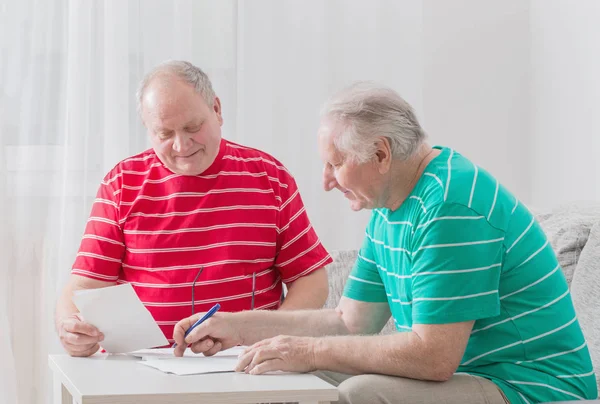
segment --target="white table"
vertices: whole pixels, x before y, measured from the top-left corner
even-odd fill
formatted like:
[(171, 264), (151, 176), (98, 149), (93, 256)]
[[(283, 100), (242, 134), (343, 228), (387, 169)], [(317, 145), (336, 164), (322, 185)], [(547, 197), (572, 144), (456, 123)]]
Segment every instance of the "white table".
[(49, 355), (49, 365), (54, 375), (54, 381), (60, 388), (60, 400), (55, 404), (71, 404), (73, 399), (79, 404), (128, 404), (139, 403), (148, 404), (161, 403), (186, 404), (213, 403), (217, 404), (271, 402), (298, 402), (302, 404), (328, 403), (338, 399), (337, 388), (311, 374), (273, 374), (254, 376), (241, 373), (221, 373), (186, 376), (170, 375), (138, 363), (139, 359), (124, 355), (105, 355), (86, 358), (75, 358), (65, 355)]

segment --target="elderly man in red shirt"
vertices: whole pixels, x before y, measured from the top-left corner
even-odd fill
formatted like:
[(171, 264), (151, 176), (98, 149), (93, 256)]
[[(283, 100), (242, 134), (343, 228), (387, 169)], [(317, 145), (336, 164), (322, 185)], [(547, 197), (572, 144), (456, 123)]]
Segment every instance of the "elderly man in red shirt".
[[(221, 137), (222, 113), (220, 99), (216, 97), (209, 79), (199, 68), (187, 62), (171, 61), (158, 66), (143, 79), (138, 94), (139, 109), (153, 148), (120, 162), (106, 175), (99, 188), (68, 283), (57, 303), (56, 323), (61, 341), (67, 352), (74, 356), (88, 356), (97, 351), (104, 337), (101, 331), (81, 318), (71, 299), (74, 290), (106, 287), (123, 283), (131, 284), (168, 339), (172, 341), (173, 327), (178, 321), (191, 315), (193, 311), (206, 311), (217, 301), (225, 312), (258, 309), (299, 309), (320, 308), (326, 300), (328, 289), (325, 267), (331, 260), (310, 223), (293, 177), (281, 163), (266, 153), (225, 140)], [(289, 291), (281, 305), (282, 283)]]

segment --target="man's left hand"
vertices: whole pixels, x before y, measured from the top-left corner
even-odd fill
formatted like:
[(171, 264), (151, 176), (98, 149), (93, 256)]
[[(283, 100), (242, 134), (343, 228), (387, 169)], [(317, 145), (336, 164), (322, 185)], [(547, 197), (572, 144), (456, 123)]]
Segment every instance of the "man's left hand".
[(315, 354), (314, 347), (316, 338), (304, 337), (278, 336), (261, 341), (249, 347), (241, 356), (238, 364), (235, 370), (239, 372), (243, 371), (250, 374), (261, 374), (272, 371), (309, 372), (316, 370), (315, 363)]

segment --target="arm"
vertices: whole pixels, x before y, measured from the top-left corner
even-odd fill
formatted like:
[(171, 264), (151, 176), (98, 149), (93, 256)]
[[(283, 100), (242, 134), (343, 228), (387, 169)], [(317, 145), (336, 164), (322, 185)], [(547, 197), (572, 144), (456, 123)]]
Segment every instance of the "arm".
[(328, 282), (327, 273), (325, 268), (321, 268), (307, 275), (299, 278), (288, 286), (288, 292), (279, 310), (319, 309), (323, 306), (328, 296)]
[(433, 325), (415, 325), (412, 332), (405, 332), (382, 336), (360, 336), (332, 337), (317, 339), (313, 342), (314, 358), (314, 368), (352, 374), (360, 374), (371, 373), (398, 376), (422, 380), (445, 381), (451, 377), (458, 367), (465, 350), (474, 321), (458, 323)]

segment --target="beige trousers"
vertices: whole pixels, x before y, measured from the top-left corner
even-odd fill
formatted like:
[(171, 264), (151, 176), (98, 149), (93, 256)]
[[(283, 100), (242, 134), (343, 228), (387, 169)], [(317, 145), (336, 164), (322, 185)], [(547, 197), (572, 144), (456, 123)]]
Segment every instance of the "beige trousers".
[(443, 382), (424, 381), (398, 377), (370, 374), (354, 376), (324, 371), (314, 373), (324, 380), (338, 387), (339, 393), (339, 404), (450, 404), (506, 404), (508, 401), (497, 385), (486, 379), (465, 374), (454, 375), (450, 380)]

